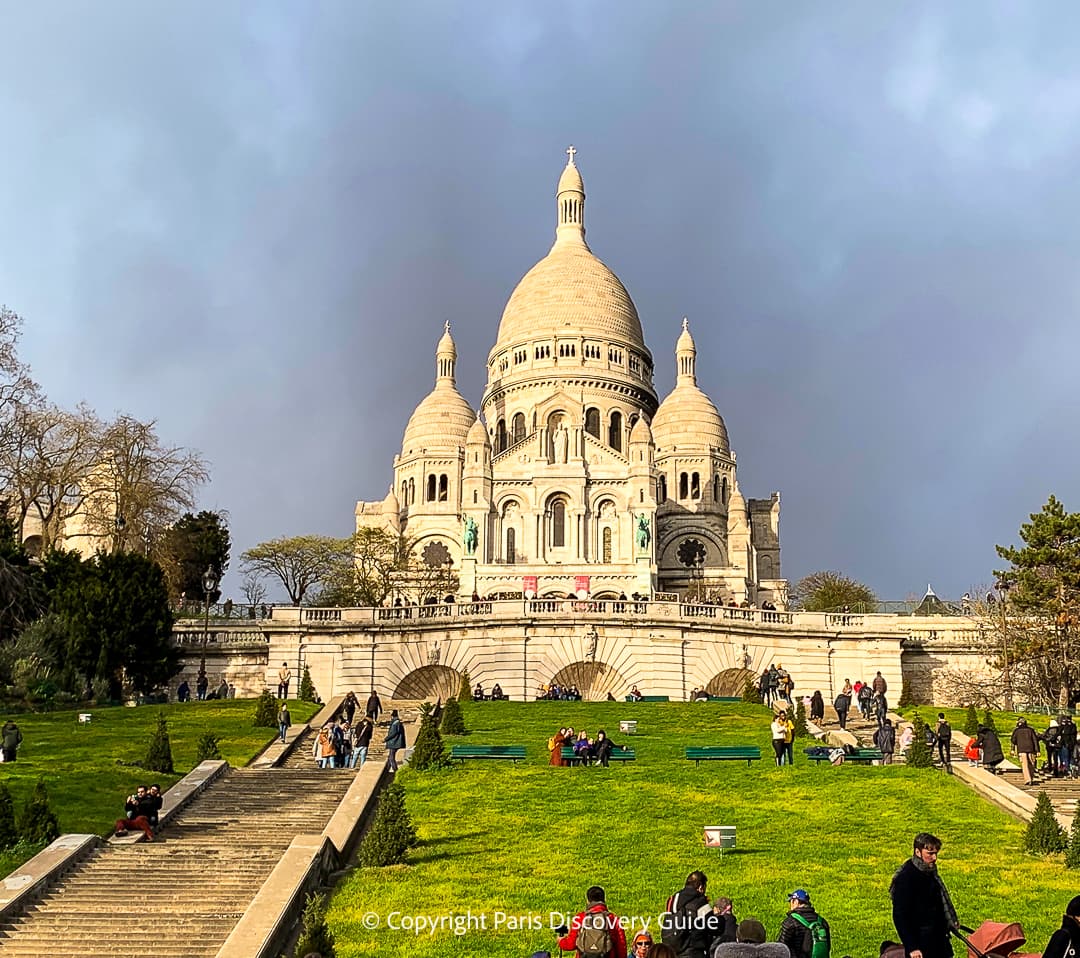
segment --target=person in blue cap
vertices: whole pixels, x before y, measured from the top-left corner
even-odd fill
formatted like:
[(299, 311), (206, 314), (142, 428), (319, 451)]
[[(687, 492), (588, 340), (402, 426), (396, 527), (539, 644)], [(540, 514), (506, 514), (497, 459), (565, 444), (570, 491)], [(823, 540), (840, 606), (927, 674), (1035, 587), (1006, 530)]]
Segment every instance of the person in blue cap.
[(831, 946), (831, 935), (828, 923), (813, 907), (809, 893), (805, 889), (797, 888), (788, 895), (789, 910), (780, 927), (777, 940), (787, 946), (793, 958), (829, 958)]

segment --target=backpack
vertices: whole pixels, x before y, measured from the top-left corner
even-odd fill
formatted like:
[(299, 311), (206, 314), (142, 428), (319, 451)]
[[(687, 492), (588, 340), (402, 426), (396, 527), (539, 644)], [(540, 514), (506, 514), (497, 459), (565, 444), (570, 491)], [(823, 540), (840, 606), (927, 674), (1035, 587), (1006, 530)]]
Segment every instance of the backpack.
[(790, 916), (806, 929), (804, 937), (804, 954), (806, 950), (806, 944), (808, 935), (810, 947), (809, 952), (810, 958), (829, 958), (830, 950), (830, 944), (827, 929), (821, 916), (817, 916), (811, 921), (807, 919), (796, 911), (792, 911)]
[(549, 752), (554, 750), (556, 746), (556, 739), (554, 735), (548, 739), (547, 748)]
[(587, 912), (583, 914), (578, 928), (575, 947), (578, 954), (584, 956), (608, 956), (614, 948), (610, 928), (610, 912), (605, 908), (596, 912)]

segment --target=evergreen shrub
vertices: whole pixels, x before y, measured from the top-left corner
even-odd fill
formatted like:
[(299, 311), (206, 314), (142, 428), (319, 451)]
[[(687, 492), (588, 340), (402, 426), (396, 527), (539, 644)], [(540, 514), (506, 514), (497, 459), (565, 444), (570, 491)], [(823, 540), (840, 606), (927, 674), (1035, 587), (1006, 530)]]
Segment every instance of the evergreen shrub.
[(979, 722), (975, 705), (973, 703), (968, 706), (965, 718), (963, 729), (964, 733), (969, 737), (977, 734)]
[(0, 849), (10, 848), (16, 844), (19, 838), (15, 816), (14, 803), (6, 783), (0, 781)]
[(146, 757), (143, 763), (143, 767), (149, 770), (166, 774), (172, 774), (174, 770), (170, 739), (164, 713), (159, 713), (157, 726), (149, 741)]
[(19, 835), (21, 840), (32, 845), (49, 844), (61, 835), (58, 818), (51, 807), (46, 786), (44, 780), (39, 778), (30, 797), (25, 804), (19, 823)]
[(984, 710), (981, 724), (992, 730), (996, 731), (997, 729), (994, 719), (993, 714), (989, 708)]
[(447, 768), (450, 764), (439, 730), (432, 704), (425, 702), (421, 707), (421, 722), (409, 763), (410, 768), (420, 771)]
[(472, 686), (470, 674), (467, 667), (462, 673), (458, 696), (458, 701), (470, 701), (472, 697)]
[(742, 694), (742, 701), (751, 704), (762, 704), (761, 697), (757, 683), (754, 677), (747, 675)]
[(1072, 869), (1080, 868), (1080, 805), (1079, 803), (1073, 818), (1069, 843), (1065, 858), (1065, 864), (1067, 868)]
[(196, 764), (209, 760), (220, 760), (222, 757), (219, 747), (220, 741), (219, 737), (206, 730), (200, 737), (197, 744)]
[(405, 863), (407, 850), (418, 843), (416, 832), (405, 805), (405, 792), (403, 786), (395, 781), (385, 786), (379, 796), (373, 822), (362, 842), (358, 854), (358, 861), (361, 866), (376, 867)]
[(277, 728), (277, 712), (278, 708), (276, 700), (269, 690), (264, 689), (257, 700), (253, 721), (253, 726), (259, 728)]
[(1035, 811), (1025, 830), (1023, 846), (1025, 850), (1034, 854), (1049, 854), (1063, 851), (1066, 846), (1066, 837), (1064, 831), (1057, 822), (1048, 794), (1040, 790)]
[(917, 711), (913, 717), (913, 741), (907, 752), (906, 763), (909, 767), (920, 768), (933, 768), (933, 752), (926, 739), (927, 726)]
[(445, 702), (441, 723), (441, 733), (451, 735), (466, 735), (466, 728), (461, 707), (456, 697), (451, 697)]
[(305, 665), (303, 671), (298, 694), (299, 700), (306, 702), (317, 702), (316, 690), (312, 681), (309, 667)]
[(324, 894), (308, 895), (302, 917), (302, 930), (294, 952), (294, 958), (304, 958), (315, 953), (323, 958), (336, 958), (335, 939), (325, 920), (326, 900)]

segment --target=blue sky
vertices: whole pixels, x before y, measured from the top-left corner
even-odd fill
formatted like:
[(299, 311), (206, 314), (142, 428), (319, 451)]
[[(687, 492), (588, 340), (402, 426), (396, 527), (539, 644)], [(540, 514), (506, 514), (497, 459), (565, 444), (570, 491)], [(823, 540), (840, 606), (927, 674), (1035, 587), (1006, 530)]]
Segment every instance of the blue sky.
[(486, 361), (508, 293), (552, 242), (555, 183), (572, 142), (588, 189), (589, 243), (626, 284), (641, 314), (661, 396), (673, 385), (674, 343), (686, 314), (699, 345), (699, 380), (725, 416), (746, 495), (782, 494), (783, 573), (792, 579), (820, 568), (839, 568), (892, 599), (934, 588), (947, 596), (990, 581), (995, 552), (1053, 492), (1074, 510), (1080, 458), (1074, 435), (1080, 397), (1069, 370), (1078, 349), (1080, 66), (1074, 54), (1080, 14), (1071, 4), (618, 3), (183, 4), (8, 5), (0, 13), (6, 50), (0, 97), (7, 146), (0, 155), (0, 299), (27, 320), (21, 352), (51, 400), (157, 420), (163, 440), (200, 449), (213, 468), (203, 505), (229, 510), (236, 552), (281, 534), (350, 532), (355, 501), (384, 495), (407, 416), (432, 385), (435, 344), (448, 318), (459, 343), (458, 386), (478, 405)]

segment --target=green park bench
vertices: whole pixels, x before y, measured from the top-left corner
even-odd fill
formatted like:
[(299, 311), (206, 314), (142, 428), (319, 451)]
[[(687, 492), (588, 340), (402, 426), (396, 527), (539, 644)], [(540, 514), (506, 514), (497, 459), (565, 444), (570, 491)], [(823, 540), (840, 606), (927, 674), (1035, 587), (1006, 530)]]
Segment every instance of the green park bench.
[(669, 696), (665, 695), (643, 695), (640, 699), (636, 699), (629, 695), (625, 696), (625, 701), (630, 702), (669, 702), (670, 700)]
[(703, 761), (747, 761), (748, 767), (752, 761), (761, 760), (761, 748), (756, 746), (706, 746), (702, 747), (685, 747), (685, 758), (699, 763)]
[[(844, 761), (869, 764), (875, 761), (883, 761), (883, 754), (879, 749), (873, 748), (861, 748), (852, 754), (844, 754)], [(816, 763), (824, 761), (830, 761), (829, 754), (811, 754), (813, 748), (803, 749), (809, 761)]]
[(525, 759), (525, 747), (520, 745), (491, 745), (485, 746), (475, 745), (452, 745), (450, 757), (452, 760), (463, 761), (473, 759), (497, 759), (517, 761)]
[[(626, 762), (636, 760), (636, 753), (634, 748), (628, 747), (613, 749), (609, 757), (609, 761), (613, 763), (618, 762)], [(572, 765), (580, 763), (580, 759), (574, 752), (572, 746), (563, 746), (561, 750), (561, 758)]]
[(708, 701), (711, 701), (727, 703), (737, 703), (742, 702), (742, 698), (739, 696), (709, 696)]

